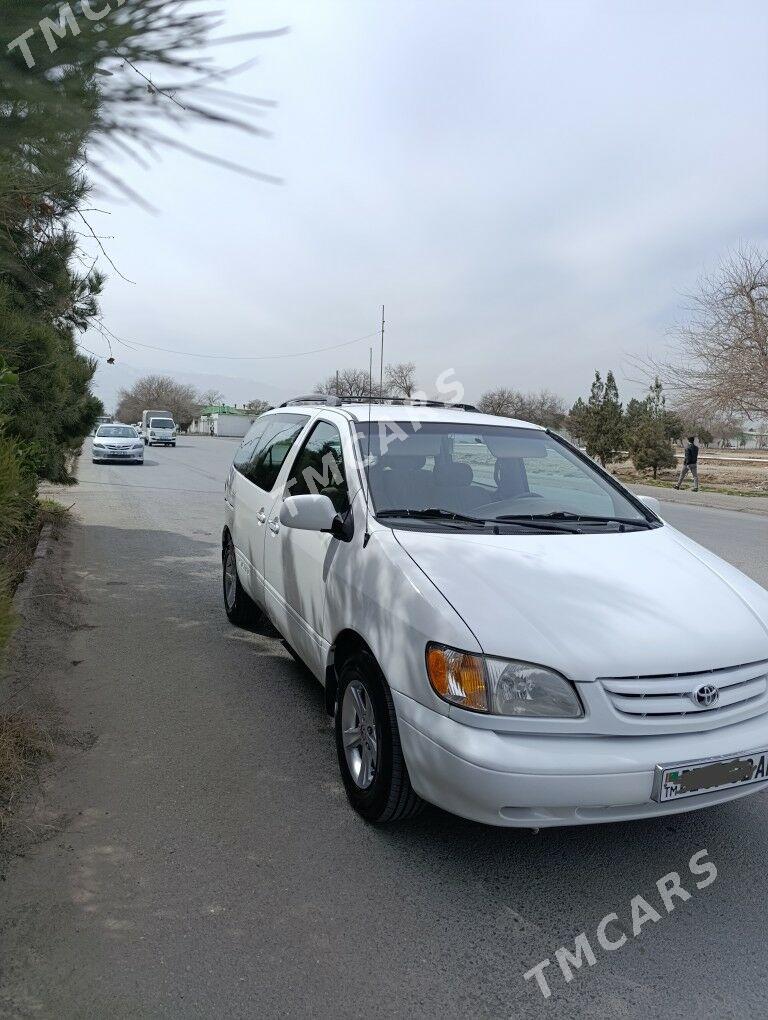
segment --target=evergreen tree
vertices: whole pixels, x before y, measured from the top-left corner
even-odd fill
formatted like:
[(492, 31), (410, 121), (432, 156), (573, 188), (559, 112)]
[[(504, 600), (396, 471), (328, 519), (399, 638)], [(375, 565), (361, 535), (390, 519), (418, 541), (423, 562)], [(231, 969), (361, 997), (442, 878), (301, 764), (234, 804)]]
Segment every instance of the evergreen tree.
[(663, 386), (657, 377), (644, 401), (633, 400), (628, 407), (627, 422), (627, 436), (629, 451), (635, 468), (639, 471), (651, 469), (655, 480), (660, 468), (675, 467), (676, 461), (670, 442), (672, 432), (678, 431), (679, 418), (666, 410)]
[(624, 435), (623, 409), (619, 397), (618, 390), (613, 373), (609, 370), (604, 383), (596, 370), (589, 397), (582, 419), (582, 437), (589, 455), (598, 459), (603, 467), (614, 460), (623, 447)]
[(566, 420), (566, 427), (571, 435), (578, 441), (582, 441), (585, 436), (586, 425), (587, 407), (583, 399), (579, 397), (572, 406)]
[(255, 100), (220, 88), (228, 74), (206, 55), (206, 44), (221, 22), (217, 12), (201, 10), (193, 0), (123, 0), (118, 4), (62, 4), (37, 0), (0, 0), (0, 364), (16, 376), (18, 385), (0, 387), (0, 426), (39, 476), (60, 482), (69, 480), (67, 460), (104, 408), (89, 390), (97, 362), (79, 345), (78, 334), (93, 326), (101, 332), (97, 302), (105, 280), (79, 250), (78, 234), (93, 235), (86, 206), (93, 176), (119, 189), (123, 186), (102, 166), (102, 158), (116, 151), (140, 153), (163, 143), (258, 177), (264, 176), (214, 155), (198, 152), (162, 130), (162, 123), (206, 120), (256, 131), (249, 118), (240, 112)]

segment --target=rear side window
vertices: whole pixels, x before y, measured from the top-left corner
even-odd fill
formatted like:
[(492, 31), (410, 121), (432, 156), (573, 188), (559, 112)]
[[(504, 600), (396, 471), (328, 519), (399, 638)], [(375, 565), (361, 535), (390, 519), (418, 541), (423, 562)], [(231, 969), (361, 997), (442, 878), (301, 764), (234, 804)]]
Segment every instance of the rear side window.
[(309, 419), (307, 415), (292, 414), (268, 415), (266, 428), (255, 445), (248, 463), (238, 469), (248, 480), (265, 491), (271, 491), (286, 457)]
[(269, 425), (271, 417), (261, 417), (254, 422), (236, 453), (233, 462), (235, 468), (242, 473), (249, 463), (259, 442), (262, 438)]
[(296, 457), (286, 488), (286, 495), (324, 494), (330, 498), (336, 510), (341, 513), (349, 508), (349, 500), (340, 433), (334, 425), (322, 420), (316, 424), (303, 447)]

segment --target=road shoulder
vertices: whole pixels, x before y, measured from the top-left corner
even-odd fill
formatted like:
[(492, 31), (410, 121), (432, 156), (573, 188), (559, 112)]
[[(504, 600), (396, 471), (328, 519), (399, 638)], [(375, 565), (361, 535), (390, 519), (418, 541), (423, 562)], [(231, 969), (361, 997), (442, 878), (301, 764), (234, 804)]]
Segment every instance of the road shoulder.
[(661, 502), (703, 507), (762, 515), (768, 515), (768, 496), (738, 496), (701, 490), (695, 493), (691, 488), (678, 490), (661, 486), (629, 484), (628, 488), (638, 495), (652, 496), (658, 498)]

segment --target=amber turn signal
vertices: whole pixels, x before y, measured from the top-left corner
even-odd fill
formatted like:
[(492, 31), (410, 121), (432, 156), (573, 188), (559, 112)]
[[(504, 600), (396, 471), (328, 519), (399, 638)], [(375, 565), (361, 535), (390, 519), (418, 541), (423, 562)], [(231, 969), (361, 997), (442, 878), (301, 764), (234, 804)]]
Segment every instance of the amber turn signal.
[(481, 656), (438, 644), (431, 643), (427, 646), (426, 657), (427, 672), (431, 685), (437, 694), (446, 701), (467, 709), (485, 712), (489, 711), (483, 660)]

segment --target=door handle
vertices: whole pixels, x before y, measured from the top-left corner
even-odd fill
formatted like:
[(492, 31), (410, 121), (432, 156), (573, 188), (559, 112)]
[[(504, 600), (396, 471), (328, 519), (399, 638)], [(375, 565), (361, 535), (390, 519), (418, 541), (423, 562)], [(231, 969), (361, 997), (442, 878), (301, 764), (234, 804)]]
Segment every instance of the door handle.
[(262, 509), (257, 512), (257, 520), (260, 524), (264, 524), (266, 520), (266, 516), (265, 511)]
[(276, 515), (274, 518), (270, 519), (269, 524), (270, 531), (275, 535), (279, 533), (280, 529), (279, 519)]

